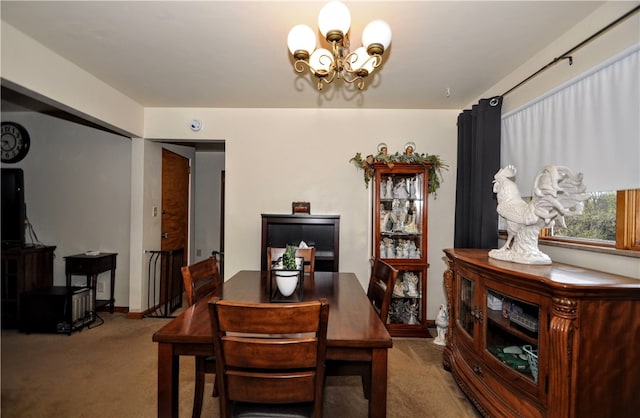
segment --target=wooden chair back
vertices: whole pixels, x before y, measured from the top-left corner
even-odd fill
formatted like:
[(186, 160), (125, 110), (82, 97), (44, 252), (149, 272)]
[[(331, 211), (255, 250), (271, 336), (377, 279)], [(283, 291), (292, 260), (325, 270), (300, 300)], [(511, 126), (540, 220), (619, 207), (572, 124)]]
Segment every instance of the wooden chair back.
[[(187, 266), (181, 268), (187, 301), (190, 306), (194, 304), (206, 296), (219, 295), (222, 289), (223, 283), (220, 274), (216, 256), (212, 255), (211, 257)], [(205, 379), (205, 374), (214, 374), (216, 370), (216, 361), (215, 356), (195, 356), (195, 371), (194, 404), (192, 414), (192, 418), (199, 418), (201, 414)], [(217, 396), (218, 392), (217, 385), (214, 380), (214, 386), (212, 392), (212, 396)]]
[(209, 303), (217, 365), (221, 417), (234, 417), (234, 410), (252, 408), (253, 413), (276, 414), (280, 407), (287, 411), (305, 404), (314, 417), (321, 417), (324, 379), (324, 365), (326, 353), (326, 337), (329, 309), (327, 300), (272, 304), (264, 303), (255, 304), (223, 300), (214, 297)]
[[(309, 248), (297, 248), (296, 253), (296, 257), (302, 257), (304, 261), (304, 273), (313, 276), (315, 269), (315, 258), (316, 250), (314, 246)], [(284, 254), (285, 248), (279, 247), (267, 247), (267, 270), (270, 271), (272, 267), (273, 262), (279, 259)]]
[(373, 262), (368, 289), (367, 295), (377, 313), (378, 313), (383, 323), (387, 323), (393, 290), (399, 273), (399, 271), (381, 259), (375, 258)]
[(186, 295), (189, 306), (193, 305), (204, 296), (217, 292), (222, 286), (222, 280), (220, 275), (216, 258), (212, 256), (206, 259), (190, 265), (181, 268)]

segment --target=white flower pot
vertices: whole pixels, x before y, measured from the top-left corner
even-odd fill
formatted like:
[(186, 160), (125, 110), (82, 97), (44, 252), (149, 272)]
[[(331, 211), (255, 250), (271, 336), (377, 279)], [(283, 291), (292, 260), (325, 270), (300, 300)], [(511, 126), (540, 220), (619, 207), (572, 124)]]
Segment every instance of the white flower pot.
[(276, 281), (278, 289), (282, 295), (282, 296), (287, 297), (291, 295), (295, 290), (297, 286), (299, 271), (281, 271), (276, 273)]

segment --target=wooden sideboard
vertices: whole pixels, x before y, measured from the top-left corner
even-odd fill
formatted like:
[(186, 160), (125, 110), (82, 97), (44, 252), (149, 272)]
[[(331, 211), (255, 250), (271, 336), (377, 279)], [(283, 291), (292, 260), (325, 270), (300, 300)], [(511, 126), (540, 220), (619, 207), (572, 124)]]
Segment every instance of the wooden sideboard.
[[(615, 417), (631, 416), (640, 409), (640, 349), (640, 280), (604, 273), (566, 264), (526, 265), (495, 260), (488, 257), (487, 250), (465, 249), (446, 249), (449, 268), (443, 275), (450, 308), (450, 315), (446, 346), (443, 357), (444, 367), (451, 371), (458, 384), (485, 417), (547, 417), (562, 418)], [(537, 361), (530, 362), (526, 351), (537, 354)]]

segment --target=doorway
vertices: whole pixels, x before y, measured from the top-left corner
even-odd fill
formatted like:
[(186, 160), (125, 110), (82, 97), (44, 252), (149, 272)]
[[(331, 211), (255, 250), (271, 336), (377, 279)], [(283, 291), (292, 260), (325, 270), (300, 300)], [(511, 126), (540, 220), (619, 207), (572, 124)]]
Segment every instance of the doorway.
[(189, 187), (190, 168), (188, 159), (168, 150), (163, 148), (162, 153), (161, 240), (162, 268), (160, 291), (160, 305), (165, 305), (164, 314), (168, 315), (182, 305), (183, 283), (180, 268), (186, 264), (188, 249)]

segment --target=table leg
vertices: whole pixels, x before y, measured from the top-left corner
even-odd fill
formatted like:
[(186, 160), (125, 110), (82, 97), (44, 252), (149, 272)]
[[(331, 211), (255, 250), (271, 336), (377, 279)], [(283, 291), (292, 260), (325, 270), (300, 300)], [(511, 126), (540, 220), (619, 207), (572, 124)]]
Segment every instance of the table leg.
[(88, 275), (86, 281), (86, 285), (91, 289), (92, 299), (92, 311), (93, 319), (97, 318), (97, 282), (97, 275)]
[(115, 259), (114, 261), (114, 268), (111, 269), (110, 282), (110, 297), (109, 301), (110, 305), (110, 313), (112, 314), (114, 313), (115, 303), (114, 291), (115, 283)]
[(369, 418), (385, 418), (387, 409), (387, 373), (388, 349), (372, 349), (372, 356), (371, 379), (371, 393), (369, 401)]
[(174, 355), (173, 350), (173, 345), (169, 343), (158, 343), (158, 373), (157, 414), (158, 418), (168, 418), (170, 417), (177, 418), (179, 409), (178, 389), (179, 381), (179, 356)]

